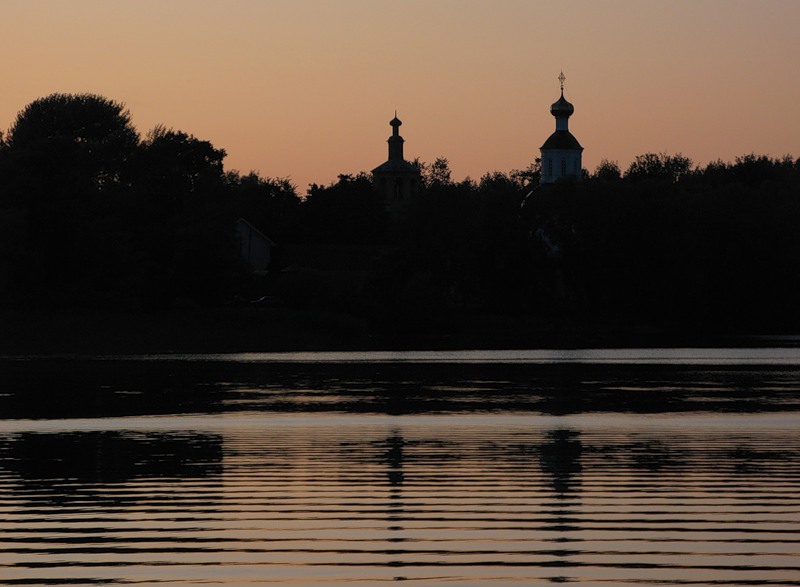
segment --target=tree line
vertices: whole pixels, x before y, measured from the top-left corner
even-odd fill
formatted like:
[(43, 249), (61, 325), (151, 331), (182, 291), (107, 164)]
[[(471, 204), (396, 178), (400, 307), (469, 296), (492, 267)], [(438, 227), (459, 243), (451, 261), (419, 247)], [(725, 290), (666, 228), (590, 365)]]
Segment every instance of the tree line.
[(647, 153), (636, 157), (626, 170), (607, 160), (582, 178), (540, 187), (538, 160), (525, 170), (487, 173), (477, 180), (452, 181), (447, 158), (416, 162), (424, 183), (405, 220), (388, 217), (367, 173), (341, 175), (329, 185), (312, 184), (302, 196), (290, 180), (224, 170), (225, 151), (184, 131), (158, 126), (140, 137), (124, 105), (97, 95), (53, 94), (26, 105), (0, 140), (0, 302), (15, 307), (118, 307), (134, 310), (164, 310), (183, 299), (206, 305), (221, 305), (286, 288), (288, 256), (278, 256), (271, 279), (255, 279), (238, 252), (233, 226), (243, 216), (280, 245), (349, 246), (374, 250), (357, 287), (320, 273), (304, 285), (316, 295), (286, 296), (285, 304), (356, 313), (378, 329), (447, 332), (475, 316), (508, 316), (543, 326), (651, 331), (702, 329), (727, 332), (792, 330), (800, 326), (796, 302), (800, 289), (800, 161), (752, 154), (699, 167), (681, 154)]

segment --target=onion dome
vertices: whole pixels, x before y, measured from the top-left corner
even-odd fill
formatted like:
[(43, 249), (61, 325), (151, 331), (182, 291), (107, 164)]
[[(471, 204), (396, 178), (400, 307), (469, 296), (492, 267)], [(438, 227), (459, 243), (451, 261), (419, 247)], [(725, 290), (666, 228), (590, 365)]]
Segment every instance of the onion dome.
[(574, 112), (574, 106), (564, 98), (563, 89), (559, 100), (552, 104), (550, 108), (550, 111), (553, 116), (557, 118), (562, 117), (567, 117), (571, 116)]
[(396, 111), (394, 118), (389, 122), (390, 126), (394, 127), (398, 127), (402, 125), (402, 123), (397, 117)]

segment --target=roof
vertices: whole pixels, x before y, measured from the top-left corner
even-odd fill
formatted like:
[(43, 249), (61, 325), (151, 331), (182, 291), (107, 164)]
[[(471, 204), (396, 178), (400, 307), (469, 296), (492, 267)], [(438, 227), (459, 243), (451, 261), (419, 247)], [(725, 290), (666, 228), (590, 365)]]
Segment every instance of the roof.
[(578, 150), (582, 150), (583, 148), (574, 136), (569, 131), (563, 130), (559, 130), (550, 135), (550, 136), (542, 146), (541, 149), (555, 149)]
[(570, 117), (574, 112), (574, 106), (564, 98), (562, 88), (562, 93), (560, 99), (551, 105), (550, 111), (553, 116), (560, 117)]
[(268, 242), (271, 246), (275, 246), (277, 244), (262, 232), (256, 228), (253, 224), (243, 218), (239, 218), (236, 223), (237, 225), (237, 231), (239, 227), (246, 227), (251, 233), (255, 233), (261, 238)]
[(372, 170), (372, 173), (396, 173), (400, 172), (404, 173), (413, 172), (419, 174), (419, 169), (405, 160), (388, 160)]

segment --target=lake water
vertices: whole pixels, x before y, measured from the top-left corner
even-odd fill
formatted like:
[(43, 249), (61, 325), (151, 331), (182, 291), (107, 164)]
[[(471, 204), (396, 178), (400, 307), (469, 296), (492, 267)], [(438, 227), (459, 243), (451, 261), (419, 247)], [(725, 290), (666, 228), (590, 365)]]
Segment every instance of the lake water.
[(375, 585), (400, 581), (413, 586), (499, 586), (568, 583), (579, 585), (800, 585), (800, 350), (778, 348), (402, 353), (307, 353), (84, 358), (0, 358), (0, 585)]

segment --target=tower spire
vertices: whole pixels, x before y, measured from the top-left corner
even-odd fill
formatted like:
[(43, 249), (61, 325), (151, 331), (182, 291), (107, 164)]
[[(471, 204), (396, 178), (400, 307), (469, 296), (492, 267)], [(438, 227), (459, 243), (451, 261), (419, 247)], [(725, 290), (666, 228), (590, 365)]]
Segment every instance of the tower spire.
[(564, 96), (564, 84), (566, 77), (562, 70), (558, 77), (561, 93), (560, 98), (550, 106), (550, 112), (555, 118), (556, 126), (555, 131), (540, 148), (542, 167), (541, 184), (553, 183), (559, 179), (570, 176), (580, 179), (583, 148), (574, 136), (569, 132), (568, 121), (574, 112), (574, 107)]
[(404, 161), (403, 152), (403, 144), (404, 140), (399, 133), (399, 127), (403, 124), (397, 117), (397, 112), (395, 109), (395, 117), (389, 122), (393, 129), (392, 136), (388, 139), (389, 147), (389, 160), (400, 161)]

